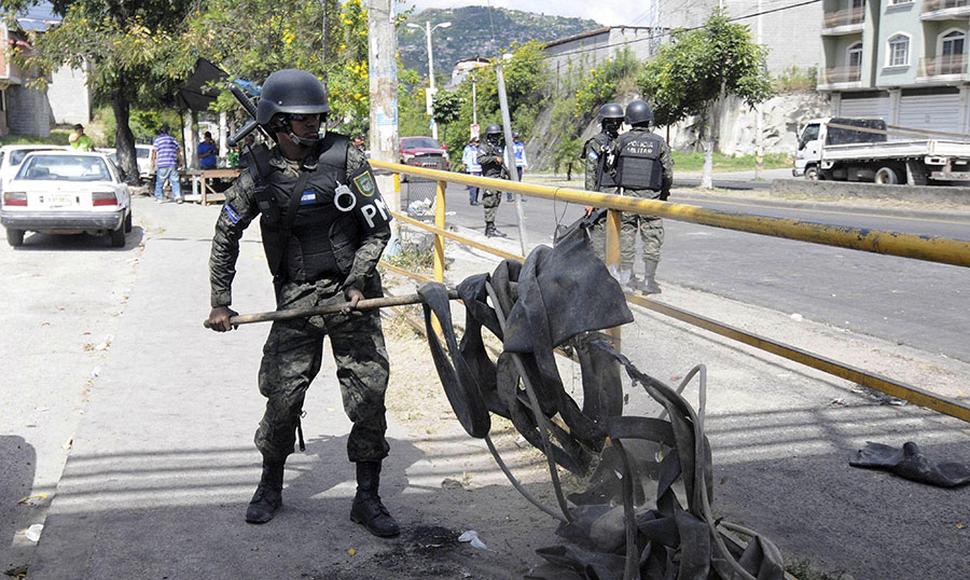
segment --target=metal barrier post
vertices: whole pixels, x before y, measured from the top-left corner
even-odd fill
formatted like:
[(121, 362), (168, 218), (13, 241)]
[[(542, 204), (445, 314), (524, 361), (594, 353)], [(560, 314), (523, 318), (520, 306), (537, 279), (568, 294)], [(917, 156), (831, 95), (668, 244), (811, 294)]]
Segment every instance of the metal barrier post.
[[(611, 273), (617, 274), (620, 270), (620, 232), (622, 220), (622, 211), (609, 209), (607, 213), (605, 232), (605, 252), (606, 264)], [(619, 350), (621, 346), (621, 336), (622, 332), (621, 327), (615, 327), (608, 331), (615, 348)]]
[[(435, 281), (444, 283), (445, 259), (444, 248), (445, 250), (445, 238), (440, 234), (436, 233), (434, 240), (434, 255), (433, 276)], [(436, 185), (435, 208), (435, 213), (434, 222), (436, 227), (441, 230), (445, 229), (445, 225), (446, 205), (445, 196), (447, 185), (447, 181), (438, 181)], [(440, 323), (436, 317), (433, 317), (432, 324), (434, 330), (439, 336), (443, 333)]]
[[(444, 245), (445, 241), (443, 236), (439, 234), (435, 234), (434, 249), (434, 279), (438, 282), (444, 282), (444, 272), (445, 266)], [(447, 182), (443, 181), (438, 181), (436, 186), (435, 213), (434, 223), (437, 228), (441, 229), (445, 229), (445, 193), (447, 186)]]

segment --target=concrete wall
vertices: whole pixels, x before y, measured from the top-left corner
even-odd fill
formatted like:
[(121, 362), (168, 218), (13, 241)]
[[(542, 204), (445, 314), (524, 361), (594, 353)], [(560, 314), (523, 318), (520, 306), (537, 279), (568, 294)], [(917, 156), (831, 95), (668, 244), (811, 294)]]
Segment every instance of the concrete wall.
[[(797, 138), (795, 132), (799, 124), (811, 118), (829, 116), (833, 113), (827, 96), (814, 92), (781, 94), (760, 105), (763, 115), (763, 145), (766, 153), (783, 153), (794, 154)], [(730, 98), (721, 108), (719, 119), (720, 138), (718, 144), (718, 151), (730, 155), (755, 154), (757, 143), (757, 113), (735, 98)], [(677, 149), (693, 149), (699, 146), (696, 119), (690, 119), (670, 129), (670, 145)]]
[(803, 179), (783, 179), (773, 181), (771, 185), (771, 193), (780, 195), (801, 194), (808, 194), (828, 200), (835, 199), (862, 199), (905, 200), (918, 202), (943, 203), (961, 205), (970, 207), (970, 187), (888, 185), (880, 185), (869, 183), (826, 181), (815, 182)]
[(91, 99), (90, 92), (87, 86), (87, 72), (83, 69), (73, 69), (64, 65), (53, 74), (51, 83), (48, 88), (47, 95), (54, 118), (55, 124), (87, 124), (91, 118)]
[(6, 90), (7, 102), (7, 123), (12, 133), (17, 134), (38, 137), (47, 137), (50, 133), (52, 113), (45, 93), (19, 85), (10, 87)]

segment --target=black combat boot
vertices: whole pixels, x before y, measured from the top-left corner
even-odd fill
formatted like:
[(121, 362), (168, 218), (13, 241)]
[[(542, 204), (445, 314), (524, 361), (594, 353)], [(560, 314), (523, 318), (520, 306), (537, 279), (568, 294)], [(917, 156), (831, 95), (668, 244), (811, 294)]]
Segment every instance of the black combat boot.
[(271, 462), (264, 460), (260, 482), (248, 506), (246, 513), (246, 522), (254, 524), (261, 524), (269, 522), (282, 505), (282, 489), (284, 469), (284, 462)]
[(492, 237), (507, 238), (506, 234), (500, 231), (495, 227), (493, 222), (487, 222), (486, 224), (485, 233), (486, 237)]
[(395, 519), (391, 516), (378, 495), (380, 478), (381, 461), (356, 462), (357, 491), (354, 499), (350, 517), (353, 522), (361, 524), (371, 533), (376, 536), (385, 538), (398, 536), (400, 532), (399, 526)]
[(640, 289), (645, 294), (661, 294), (661, 289), (656, 281), (655, 276), (658, 265), (658, 261), (646, 260), (645, 263), (645, 271), (643, 284)]

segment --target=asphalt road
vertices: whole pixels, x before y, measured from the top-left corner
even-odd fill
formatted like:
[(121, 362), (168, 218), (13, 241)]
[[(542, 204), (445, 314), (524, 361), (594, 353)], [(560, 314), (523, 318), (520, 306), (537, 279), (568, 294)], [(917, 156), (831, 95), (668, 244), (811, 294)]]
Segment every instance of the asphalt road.
[[(781, 239), (666, 220), (666, 239), (658, 279), (662, 282), (697, 289), (823, 323), (970, 363), (970, 318), (966, 314), (970, 298), (967, 271), (963, 268)], [(763, 205), (756, 201), (722, 201), (690, 196), (681, 201), (724, 211), (798, 219), (805, 221), (970, 240), (970, 225), (966, 221), (926, 218), (915, 215), (877, 215), (857, 209), (841, 211)], [(550, 243), (556, 224), (568, 224), (582, 215), (582, 207), (532, 198), (524, 204), (528, 241)], [(455, 186), (448, 188), (448, 223), (484, 230), (480, 208), (469, 206), (465, 187)], [(503, 200), (496, 225), (511, 236), (517, 237), (515, 206)], [(401, 203), (433, 195), (430, 183), (406, 184)]]

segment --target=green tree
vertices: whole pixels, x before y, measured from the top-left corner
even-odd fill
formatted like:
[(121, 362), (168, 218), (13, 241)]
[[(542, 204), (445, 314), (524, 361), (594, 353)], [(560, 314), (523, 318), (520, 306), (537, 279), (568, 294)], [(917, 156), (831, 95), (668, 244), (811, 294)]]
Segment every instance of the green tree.
[[(138, 172), (129, 115), (133, 104), (156, 104), (170, 98), (178, 81), (186, 75), (195, 59), (180, 51), (176, 39), (193, 4), (192, 0), (57, 0), (53, 2), (53, 11), (63, 18), (62, 22), (43, 33), (30, 35), (31, 47), (14, 55), (25, 67), (37, 71), (38, 75), (30, 84), (43, 89), (50, 74), (65, 64), (77, 68), (90, 64), (88, 83), (96, 99), (110, 103), (116, 120), (115, 143), (120, 166), (131, 181), (138, 181)], [(0, 5), (8, 15), (37, 4), (40, 0), (0, 0)]]
[(722, 101), (728, 95), (734, 95), (752, 107), (773, 95), (771, 80), (767, 73), (765, 61), (768, 50), (752, 42), (749, 29), (746, 25), (732, 23), (723, 11), (715, 11), (702, 29), (676, 33), (671, 43), (662, 46), (656, 57), (647, 64), (638, 79), (638, 84), (645, 97), (653, 102), (656, 120), (659, 125), (670, 125), (693, 115), (699, 119), (701, 141), (705, 154), (702, 187), (710, 188), (712, 184), (713, 153), (717, 138), (715, 104)]
[(446, 127), (460, 118), (461, 110), (461, 97), (458, 93), (450, 91), (439, 91), (434, 94), (432, 106), (434, 120), (439, 126)]

